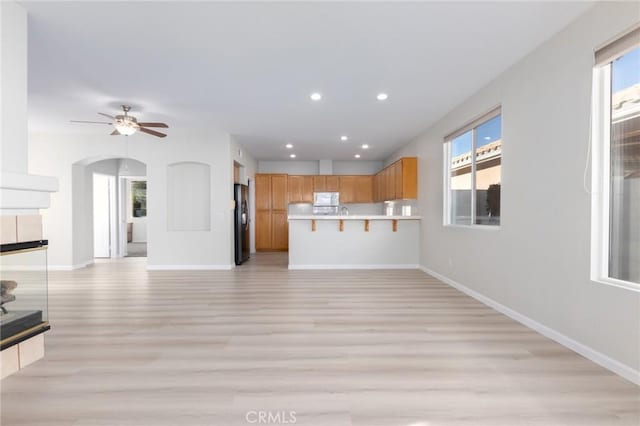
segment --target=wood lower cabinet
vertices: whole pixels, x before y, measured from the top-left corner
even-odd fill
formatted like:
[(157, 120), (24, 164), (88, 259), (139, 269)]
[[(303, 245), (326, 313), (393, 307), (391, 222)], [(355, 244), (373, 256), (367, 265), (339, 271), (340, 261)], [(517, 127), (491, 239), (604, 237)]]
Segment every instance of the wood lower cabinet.
[(255, 240), (256, 251), (272, 250), (272, 215), (271, 211), (264, 211), (256, 210), (255, 229), (256, 235)]
[(287, 212), (289, 201), (289, 191), (288, 186), (289, 180), (287, 174), (257, 174), (255, 178), (256, 186), (256, 218), (255, 222), (256, 242), (256, 250), (261, 251), (265, 251), (288, 250), (288, 229)]
[(281, 250), (286, 251), (288, 248), (288, 225), (287, 212), (275, 211), (271, 213), (272, 242), (272, 250)]

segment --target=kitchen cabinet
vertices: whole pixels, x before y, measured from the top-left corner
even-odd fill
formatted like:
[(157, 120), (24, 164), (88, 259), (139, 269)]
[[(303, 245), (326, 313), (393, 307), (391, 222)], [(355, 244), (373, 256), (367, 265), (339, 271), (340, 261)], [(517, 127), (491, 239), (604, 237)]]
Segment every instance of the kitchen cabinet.
[(287, 175), (271, 175), (271, 202), (272, 204), (271, 209), (273, 210), (286, 211), (288, 207), (287, 180)]
[(288, 248), (288, 216), (286, 211), (274, 211), (271, 216), (272, 238), (272, 250), (279, 250), (286, 251)]
[(303, 176), (302, 200), (302, 202), (307, 203), (313, 203), (314, 181), (314, 176)]
[(313, 203), (314, 181), (314, 176), (289, 175), (287, 180), (288, 192), (288, 203)]
[(373, 202), (373, 176), (367, 175), (359, 175), (355, 176), (339, 176), (339, 182), (340, 202), (343, 203), (369, 203)]
[(256, 210), (271, 210), (271, 175), (257, 174), (255, 177), (255, 202)]
[(288, 189), (288, 199), (289, 203), (303, 203), (303, 187), (304, 181), (303, 176), (295, 176), (289, 175), (287, 183)]
[[(288, 250), (288, 221), (287, 223), (289, 191), (288, 189), (289, 177), (285, 174), (258, 174), (255, 176), (256, 218), (255, 222), (256, 242), (256, 250), (262, 251), (277, 250)], [(298, 183), (302, 184), (304, 180), (294, 180), (294, 188)]]
[(335, 192), (339, 191), (339, 176), (335, 175), (317, 175), (312, 177), (314, 182), (313, 189), (314, 192)]
[(377, 202), (400, 199), (417, 199), (417, 157), (404, 157), (388, 166), (377, 174), (374, 178), (374, 198)]
[(272, 246), (272, 216), (271, 211), (256, 211), (255, 225), (256, 235), (255, 240), (256, 250), (260, 251), (263, 250), (270, 250)]
[(327, 192), (338, 192), (339, 190), (339, 183), (340, 177), (336, 175), (329, 175), (331, 176), (326, 176), (326, 183), (325, 187)]
[(356, 187), (355, 176), (339, 176), (339, 186), (338, 190), (339, 192), (339, 200), (341, 204), (355, 202), (355, 193)]
[(313, 176), (313, 188), (314, 192), (321, 192), (326, 191), (326, 176), (320, 175), (315, 175), (317, 176)]
[(361, 176), (355, 176), (355, 198), (354, 202), (359, 203), (369, 203), (373, 202), (373, 176), (365, 175)]

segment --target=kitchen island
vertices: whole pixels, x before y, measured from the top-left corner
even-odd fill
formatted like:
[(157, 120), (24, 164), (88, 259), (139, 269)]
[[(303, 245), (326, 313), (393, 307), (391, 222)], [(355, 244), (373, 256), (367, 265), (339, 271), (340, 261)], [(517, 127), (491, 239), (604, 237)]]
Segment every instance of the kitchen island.
[(420, 216), (349, 215), (289, 215), (289, 269), (412, 269), (418, 267), (419, 261)]

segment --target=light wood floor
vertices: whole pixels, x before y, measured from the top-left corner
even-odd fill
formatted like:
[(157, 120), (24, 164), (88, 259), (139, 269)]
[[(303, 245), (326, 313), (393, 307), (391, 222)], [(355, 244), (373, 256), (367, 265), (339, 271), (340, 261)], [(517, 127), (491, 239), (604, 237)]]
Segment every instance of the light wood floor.
[(250, 411), (295, 412), (297, 425), (422, 426), (474, 425), (483, 426), (553, 425), (595, 426), (640, 424), (640, 389), (598, 366), (419, 271), (287, 271), (284, 254), (263, 254), (232, 272), (145, 272), (143, 259), (127, 259), (97, 264), (84, 270), (50, 273), (50, 320), (53, 327), (46, 338), (46, 358), (2, 381), (2, 425), (175, 426), (250, 425), (245, 416)]

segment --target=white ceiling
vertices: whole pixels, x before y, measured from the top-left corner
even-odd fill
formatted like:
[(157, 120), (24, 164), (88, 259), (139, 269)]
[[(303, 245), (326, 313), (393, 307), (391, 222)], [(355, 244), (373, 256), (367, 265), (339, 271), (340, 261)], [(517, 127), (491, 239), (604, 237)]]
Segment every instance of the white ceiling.
[[(100, 120), (95, 111), (114, 113), (121, 102), (132, 104), (139, 118), (145, 121), (165, 120), (173, 127), (214, 127), (233, 134), (257, 159), (286, 159), (289, 153), (283, 144), (292, 143), (298, 159), (351, 159), (363, 142), (372, 146), (361, 159), (383, 159), (590, 7), (594, 3), (576, 2), (366, 2), (331, 3), (315, 2), (254, 3), (170, 2), (21, 2), (29, 12), (29, 113), (31, 131), (105, 133), (103, 126), (69, 125), (68, 120)], [(309, 100), (311, 91), (321, 91), (325, 99), (316, 103)], [(390, 94), (386, 103), (374, 99), (380, 90)], [(340, 134), (349, 134), (349, 142), (339, 142)]]

